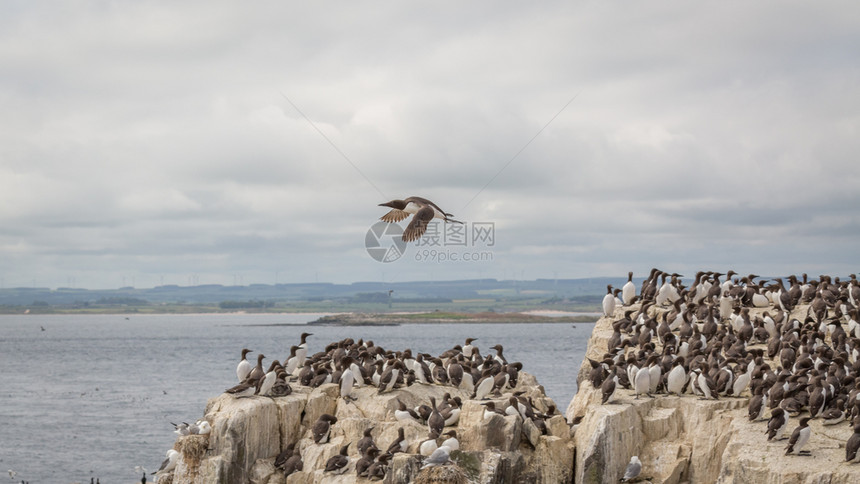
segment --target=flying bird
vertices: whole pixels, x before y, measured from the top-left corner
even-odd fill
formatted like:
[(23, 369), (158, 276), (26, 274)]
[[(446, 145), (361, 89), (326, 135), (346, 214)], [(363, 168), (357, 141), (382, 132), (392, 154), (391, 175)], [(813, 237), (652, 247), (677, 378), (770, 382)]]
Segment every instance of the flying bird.
[(453, 214), (444, 212), (441, 208), (431, 201), (420, 197), (413, 196), (403, 200), (397, 199), (378, 205), (392, 208), (393, 209), (380, 218), (380, 220), (390, 223), (398, 222), (407, 218), (411, 215), (415, 215), (410, 223), (409, 223), (401, 237), (404, 242), (411, 242), (417, 240), (424, 234), (430, 221), (436, 218), (442, 219), (446, 222), (459, 223), (464, 223), (453, 219)]

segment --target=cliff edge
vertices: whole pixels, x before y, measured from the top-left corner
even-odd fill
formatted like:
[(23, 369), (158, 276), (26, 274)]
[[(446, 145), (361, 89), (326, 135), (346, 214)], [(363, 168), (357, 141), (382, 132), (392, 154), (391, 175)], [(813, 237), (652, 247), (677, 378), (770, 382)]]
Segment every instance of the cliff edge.
[[(353, 401), (341, 398), (337, 384), (325, 384), (317, 388), (296, 386), (292, 394), (276, 398), (260, 396), (241, 398), (223, 394), (209, 400), (204, 419), (211, 424), (212, 430), (208, 437), (195, 435), (178, 438), (175, 448), (181, 453), (175, 470), (158, 481), (177, 484), (204, 483), (243, 483), (266, 484), (305, 483), (362, 483), (370, 480), (356, 475), (355, 467), (360, 455), (356, 445), (368, 428), (376, 444), (383, 452), (398, 436), (398, 429), (404, 429), (407, 451), (393, 455), (384, 478), (385, 483), (411, 482), (418, 477), (424, 457), (418, 453), (418, 446), (428, 438), (428, 425), (414, 421), (396, 419), (394, 413), (401, 402), (410, 408), (427, 403), (431, 396), (440, 401), (446, 393), (463, 401), (458, 423), (445, 428), (446, 432), (454, 429), (459, 440), (459, 450), (451, 453), (451, 459), (471, 482), (494, 483), (520, 482), (553, 484), (572, 482), (573, 445), (570, 428), (561, 414), (547, 417), (545, 435), (529, 420), (516, 415), (485, 415), (485, 401), (469, 400), (469, 392), (446, 385), (413, 384), (387, 393), (379, 393), (375, 387), (365, 386), (352, 390)], [(555, 406), (532, 375), (521, 372), (516, 387), (488, 400), (503, 410), (515, 391), (534, 402), (534, 411), (549, 412)], [(304, 469), (287, 476), (274, 465), (275, 457), (290, 444), (300, 450)], [(338, 421), (332, 425), (330, 440), (322, 445), (314, 442), (311, 427), (323, 413), (334, 415)], [(349, 462), (341, 475), (324, 471), (325, 463), (347, 443)]]
[[(582, 419), (575, 433), (575, 483), (619, 482), (632, 455), (637, 455), (642, 463), (641, 477), (656, 483), (702, 482), (735, 483), (825, 483), (860, 482), (860, 466), (844, 462), (846, 440), (853, 434), (848, 422), (832, 426), (823, 426), (820, 418), (809, 423), (813, 433), (806, 447), (812, 456), (785, 455), (787, 440), (767, 441), (767, 420), (752, 422), (748, 420), (749, 389), (739, 397), (721, 397), (717, 400), (703, 400), (694, 395), (655, 395), (653, 399), (643, 395), (636, 399), (632, 390), (619, 389), (612, 403), (602, 404), (602, 389), (593, 387), (589, 379), (591, 366), (586, 358), (578, 375), (579, 389), (565, 413), (569, 421), (580, 415)], [(613, 317), (603, 317), (596, 323), (589, 342), (586, 357), (602, 362), (613, 333), (612, 323), (623, 316), (624, 311), (640, 309), (636, 306), (617, 308)], [(790, 315), (803, 320), (808, 308), (800, 304)], [(787, 436), (799, 423), (793, 416), (788, 423)], [(666, 310), (650, 307), (651, 318)], [(752, 309), (751, 316), (760, 313), (766, 309)]]

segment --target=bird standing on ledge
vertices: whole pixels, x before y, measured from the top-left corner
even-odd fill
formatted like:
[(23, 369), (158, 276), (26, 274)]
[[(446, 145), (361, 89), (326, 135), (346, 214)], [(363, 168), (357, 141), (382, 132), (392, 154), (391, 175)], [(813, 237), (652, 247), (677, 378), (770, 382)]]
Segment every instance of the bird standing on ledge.
[(378, 205), (393, 208), (379, 220), (391, 223), (398, 222), (405, 219), (410, 215), (414, 215), (413, 219), (408, 225), (401, 238), (406, 242), (411, 242), (417, 240), (425, 233), (428, 223), (435, 218), (439, 218), (447, 222), (458, 223), (462, 224), (463, 222), (452, 219), (453, 215), (444, 211), (431, 201), (420, 197), (413, 196), (402, 200), (397, 199)]

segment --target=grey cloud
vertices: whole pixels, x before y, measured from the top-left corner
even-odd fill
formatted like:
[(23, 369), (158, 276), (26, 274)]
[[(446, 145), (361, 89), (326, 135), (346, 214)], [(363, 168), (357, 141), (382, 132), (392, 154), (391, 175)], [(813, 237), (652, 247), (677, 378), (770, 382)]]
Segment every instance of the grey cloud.
[[(112, 287), (138, 273), (135, 284), (187, 283), (189, 274), (199, 274), (200, 282), (229, 283), (240, 273), (245, 283), (312, 280), (406, 280), (484, 276), (573, 277), (644, 272), (656, 265), (690, 273), (705, 265), (783, 274), (795, 270), (851, 272), (851, 239), (856, 237), (857, 135), (857, 28), (853, 4), (826, 6), (796, 2), (702, 5), (680, 2), (619, 7), (612, 4), (477, 2), (466, 5), (333, 5), (263, 3), (249, 9), (218, 1), (169, 4), (122, 2), (66, 10), (19, 4), (0, 6), (0, 95), (5, 111), (0, 137), (0, 257), (5, 284), (65, 285), (70, 277), (92, 287)], [(425, 195), (467, 221), (495, 221), (499, 239), (494, 262), (481, 265), (378, 264), (363, 252), (364, 232), (384, 211), (381, 200), (411, 195)], [(505, 164), (578, 92), (577, 98), (504, 169)], [(350, 160), (343, 158), (282, 96), (286, 95)]]

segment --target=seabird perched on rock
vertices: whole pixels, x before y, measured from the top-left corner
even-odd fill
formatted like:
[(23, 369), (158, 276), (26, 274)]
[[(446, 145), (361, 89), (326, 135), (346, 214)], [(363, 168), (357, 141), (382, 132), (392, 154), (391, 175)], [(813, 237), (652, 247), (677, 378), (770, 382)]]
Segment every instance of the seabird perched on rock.
[(252, 351), (252, 350), (245, 348), (241, 350), (241, 358), (236, 370), (238, 381), (241, 382), (248, 376), (253, 367), (251, 363), (246, 358), (248, 353)]
[(438, 438), (441, 434), (444, 427), (444, 423), (445, 419), (437, 409), (435, 397), (430, 396), (432, 411), (427, 421), (431, 439), (432, 438)]
[(506, 364), (508, 363), (506, 359), (503, 354), (503, 347), (501, 344), (497, 344), (489, 348), (495, 350), (496, 350), (496, 355), (492, 357), (498, 361), (502, 364)]
[(264, 378), (265, 374), (264, 369), (263, 371), (262, 360), (266, 357), (262, 354), (258, 354), (256, 366), (252, 368), (250, 372), (244, 381), (252, 384), (256, 385)]
[(421, 469), (433, 466), (442, 465), (447, 464), (450, 460), (450, 453), (451, 451), (448, 447), (440, 446), (427, 458), (425, 459)]
[(349, 445), (352, 443), (348, 442), (343, 446), (342, 446), (339, 453), (329, 458), (325, 466), (324, 471), (339, 474), (344, 472), (349, 462), (349, 459), (347, 454)]
[(395, 410), (394, 415), (396, 419), (402, 421), (411, 420), (420, 423), (421, 418), (416, 411), (407, 407), (404, 403), (399, 400), (396, 400), (399, 408)]
[(499, 415), (503, 417), (507, 416), (505, 412), (501, 410), (496, 408), (494, 401), (481, 402), (481, 405), (485, 406), (485, 408), (482, 417), (485, 420), (491, 418), (495, 414)]
[(400, 452), (406, 452), (407, 446), (408, 448), (408, 443), (405, 438), (404, 431), (403, 427), (398, 427), (398, 436), (390, 445), (387, 450), (387, 454), (394, 454)]
[(607, 293), (604, 297), (602, 302), (602, 306), (603, 312), (605, 317), (611, 317), (614, 313), (616, 305), (615, 298), (612, 291), (613, 291), (612, 285), (607, 285)]
[(840, 398), (841, 399), (837, 399), (835, 405), (831, 408), (826, 409), (821, 415), (822, 419), (823, 419), (822, 424), (825, 425), (835, 425), (841, 422), (845, 419), (844, 400)]
[(285, 369), (289, 376), (299, 377), (300, 373), (305, 368), (308, 349), (306, 339), (313, 334), (311, 333), (301, 333), (301, 341), (299, 345), (290, 346), (290, 356), (287, 357), (285, 361)]
[(431, 437), (421, 442), (419, 446), (419, 454), (423, 456), (428, 457), (439, 447), (436, 439)]
[(166, 459), (162, 463), (158, 470), (150, 474), (152, 475), (164, 473), (167, 473), (171, 471), (176, 467), (179, 456), (179, 452), (173, 449), (169, 449), (166, 454)]
[(628, 273), (628, 280), (622, 287), (622, 302), (624, 306), (628, 306), (633, 303), (633, 301), (636, 295), (636, 289), (635, 285), (632, 281), (633, 275), (632, 271)]
[(624, 476), (619, 480), (622, 482), (627, 482), (632, 480), (636, 478), (640, 475), (642, 466), (638, 456), (633, 455), (625, 470)]
[(361, 453), (361, 458), (356, 461), (355, 467), (356, 475), (359, 477), (369, 477), (368, 472), (369, 469), (379, 455), (379, 449), (374, 446), (367, 449), (367, 453)]
[(378, 456), (377, 460), (371, 464), (367, 471), (368, 478), (371, 480), (382, 480), (385, 476), (388, 469), (388, 462), (393, 456), (390, 454), (386, 453)]
[(748, 415), (750, 421), (755, 421), (763, 419), (767, 406), (767, 396), (763, 392), (763, 385), (757, 385), (753, 392), (753, 397), (750, 399), (748, 407)]
[(612, 400), (619, 386), (617, 372), (617, 367), (613, 367), (610, 378), (605, 379), (601, 386), (602, 398), (602, 404), (612, 403)]
[(471, 358), (473, 350), (477, 348), (477, 346), (473, 345), (473, 342), (478, 340), (478, 338), (466, 338), (464, 346), (462, 348), (462, 354), (467, 358)]
[(459, 445), (460, 447), (459, 441), (457, 438), (457, 434), (455, 430), (451, 430), (442, 435), (446, 435), (449, 437), (443, 441), (441, 445), (448, 448), (452, 451), (459, 450)]
[(494, 376), (491, 369), (487, 368), (482, 373), (482, 377), (475, 386), (474, 392), (470, 398), (474, 400), (484, 400), (490, 393), (493, 389), (494, 385)]
[(633, 381), (634, 387), (635, 399), (638, 399), (640, 394), (644, 393), (650, 397), (649, 390), (650, 392), (650, 374), (649, 369), (646, 365), (641, 368), (637, 370)]
[(784, 410), (781, 408), (776, 408), (772, 410), (771, 417), (768, 422), (768, 427), (766, 432), (768, 436), (768, 441), (773, 440), (781, 440), (788, 423), (788, 419), (785, 414)]
[(803, 451), (802, 449), (806, 444), (808, 442), (811, 435), (811, 430), (808, 424), (810, 417), (805, 417), (800, 420), (800, 424), (793, 432), (787, 445), (785, 454), (789, 455), (795, 452), (799, 455), (811, 455), (811, 451)]
[(701, 372), (697, 378), (697, 382), (698, 388), (702, 391), (704, 399), (719, 399), (716, 384), (709, 374), (709, 367), (708, 363), (704, 362), (701, 365)]
[(295, 473), (303, 470), (303, 461), (301, 456), (300, 449), (296, 447), (294, 448), (292, 456), (287, 459), (283, 467), (285, 477)]
[(413, 219), (408, 225), (401, 237), (404, 242), (411, 242), (417, 240), (424, 234), (430, 221), (435, 218), (439, 218), (446, 222), (463, 223), (459, 221), (452, 219), (453, 215), (444, 211), (431, 201), (420, 197), (413, 196), (403, 200), (397, 199), (378, 205), (392, 208), (392, 210), (382, 216), (380, 220), (390, 223), (395, 223), (407, 218), (410, 215), (414, 214)]
[(225, 390), (225, 392), (233, 395), (236, 397), (250, 397), (255, 395), (257, 386), (255, 382), (250, 382), (247, 378), (246, 380), (239, 384), (235, 386)]
[(180, 436), (185, 436), (190, 434), (189, 426), (190, 425), (184, 422), (177, 424), (170, 422), (175, 428), (174, 433), (175, 433)]
[(287, 375), (287, 371), (282, 370), (277, 373), (277, 378), (271, 390), (270, 395), (273, 397), (281, 397), (286, 396), (292, 393), (292, 389), (290, 385), (286, 382)]
[(394, 363), (385, 370), (380, 377), (378, 389), (379, 394), (392, 391), (397, 383), (400, 374), (405, 368), (402, 362), (399, 359), (394, 361)]
[(378, 449), (371, 434), (374, 428), (372, 425), (364, 430), (362, 438), (357, 442), (356, 447), (361, 455), (367, 455), (370, 449)]
[(277, 379), (277, 369), (281, 366), (279, 360), (274, 360), (271, 364), (257, 388), (256, 393), (263, 396), (268, 396)]
[(312, 431), (314, 442), (318, 444), (324, 444), (328, 442), (330, 435), (330, 430), (332, 425), (337, 422), (337, 418), (335, 416), (328, 414), (322, 414), (312, 426)]
[(667, 376), (667, 383), (666, 387), (667, 393), (671, 394), (673, 393), (680, 396), (683, 391), (683, 389), (687, 382), (688, 378), (687, 372), (685, 366), (685, 361), (684, 357), (680, 356), (673, 362), (673, 367), (669, 372)]
[(283, 469), (283, 468), (287, 461), (293, 454), (295, 447), (296, 443), (291, 443), (276, 457), (273, 465), (277, 469)]
[(352, 391), (355, 381), (355, 377), (350, 368), (353, 363), (353, 359), (349, 356), (344, 356), (340, 363), (342, 372), (339, 384), (340, 388), (340, 396), (345, 399), (350, 400), (354, 400), (355, 398), (351, 396)]
[(856, 462), (860, 461), (860, 452), (857, 450), (860, 449), (860, 424), (856, 424), (853, 428), (854, 432), (848, 439), (846, 443), (846, 462)]

